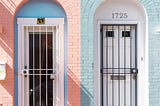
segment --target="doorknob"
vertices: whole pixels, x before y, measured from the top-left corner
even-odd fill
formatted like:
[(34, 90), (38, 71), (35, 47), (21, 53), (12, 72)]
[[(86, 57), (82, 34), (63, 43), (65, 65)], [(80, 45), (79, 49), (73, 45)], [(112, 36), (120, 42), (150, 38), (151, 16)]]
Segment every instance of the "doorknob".
[(132, 68), (131, 71), (131, 73), (133, 77), (133, 79), (137, 79), (138, 69), (136, 68)]
[(131, 71), (132, 74), (138, 74), (138, 69), (136, 68), (132, 68)]

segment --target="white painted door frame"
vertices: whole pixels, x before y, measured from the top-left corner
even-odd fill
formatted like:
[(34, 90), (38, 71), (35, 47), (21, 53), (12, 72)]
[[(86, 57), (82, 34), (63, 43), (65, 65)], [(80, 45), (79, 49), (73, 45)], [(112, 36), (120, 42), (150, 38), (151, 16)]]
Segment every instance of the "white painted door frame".
[(56, 75), (58, 86), (58, 92), (56, 97), (57, 102), (57, 106), (64, 106), (64, 18), (45, 18), (45, 24), (41, 25), (38, 25), (37, 22), (37, 18), (19, 18), (17, 19), (18, 29), (18, 106), (26, 106), (25, 99), (25, 95), (24, 86), (25, 88), (24, 79), (23, 71), (24, 69), (24, 58), (25, 60), (24, 51), (24, 43), (25, 39), (24, 35), (24, 26), (56, 26), (57, 33), (58, 39), (57, 38), (58, 45), (57, 45), (59, 49), (57, 51), (56, 49), (57, 56), (57, 60), (56, 60), (58, 65), (57, 67), (57, 71)]
[(95, 29), (94, 40), (94, 106), (101, 106), (101, 99), (100, 78), (100, 43), (100, 25), (103, 24), (136, 24), (137, 26), (137, 46), (137, 67), (139, 71), (138, 74), (137, 83), (137, 92), (138, 96), (137, 98), (138, 106), (147, 106), (149, 105), (148, 98), (148, 64), (147, 66), (148, 62), (147, 51), (148, 51), (147, 46), (148, 48), (147, 36), (141, 34), (142, 32), (140, 31), (146, 31), (146, 29), (142, 29), (142, 25), (144, 25), (138, 21), (115, 21), (101, 20), (97, 20)]

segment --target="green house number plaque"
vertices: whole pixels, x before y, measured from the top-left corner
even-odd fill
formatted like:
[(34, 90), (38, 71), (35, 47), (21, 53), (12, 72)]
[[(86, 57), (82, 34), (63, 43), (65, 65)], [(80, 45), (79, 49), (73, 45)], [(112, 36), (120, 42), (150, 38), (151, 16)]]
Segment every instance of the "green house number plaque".
[(45, 24), (45, 18), (37, 18), (37, 24)]

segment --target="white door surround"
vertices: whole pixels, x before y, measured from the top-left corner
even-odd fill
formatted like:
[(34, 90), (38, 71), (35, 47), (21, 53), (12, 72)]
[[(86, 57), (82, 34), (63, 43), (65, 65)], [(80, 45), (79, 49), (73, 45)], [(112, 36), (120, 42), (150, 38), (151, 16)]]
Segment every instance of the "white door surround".
[[(27, 36), (28, 36), (29, 32), (33, 32), (31, 31), (33, 30), (30, 31), (30, 27), (33, 27), (33, 29), (35, 33), (39, 32), (42, 33), (46, 32), (46, 36), (48, 36), (47, 34), (51, 32), (55, 34), (56, 38), (56, 51), (55, 49), (56, 57), (56, 72), (55, 76), (50, 75), (52, 76), (49, 77), (56, 77), (55, 84), (56, 82), (57, 88), (56, 86), (57, 91), (56, 96), (56, 104), (53, 105), (56, 106), (64, 106), (64, 19), (62, 18), (45, 18), (45, 23), (41, 24), (37, 24), (37, 18), (19, 18), (17, 19), (18, 29), (18, 106), (29, 106), (27, 98), (29, 98), (29, 95), (27, 95), (27, 91), (29, 94), (29, 89), (27, 89), (25, 88), (28, 83), (28, 81), (25, 81), (25, 75), (29, 74), (27, 70), (24, 68), (26, 68), (26, 64), (28, 64), (28, 59), (26, 59), (28, 56), (29, 55), (25, 53), (29, 51), (29, 48), (26, 48), (27, 46), (29, 47), (28, 41), (29, 41)], [(24, 73), (24, 70), (26, 70), (27, 73)], [(41, 30), (39, 29), (35, 29), (37, 28), (41, 28)], [(42, 29), (45, 28), (47, 29)], [(27, 31), (26, 29), (27, 27)], [(28, 34), (26, 34), (27, 32)]]
[(146, 12), (145, 12), (143, 7), (142, 7), (138, 1), (128, 0), (116, 1), (118, 0), (111, 0), (107, 1), (103, 1), (103, 2), (97, 9), (95, 13), (94, 20), (94, 106), (100, 106), (101, 102), (101, 98), (100, 81), (100, 34), (100, 25), (105, 24), (136, 24), (137, 26), (137, 65), (139, 72), (138, 70), (137, 87), (137, 101), (138, 99), (137, 104), (139, 106), (147, 106), (149, 105), (148, 98), (148, 59), (148, 45), (147, 18)]

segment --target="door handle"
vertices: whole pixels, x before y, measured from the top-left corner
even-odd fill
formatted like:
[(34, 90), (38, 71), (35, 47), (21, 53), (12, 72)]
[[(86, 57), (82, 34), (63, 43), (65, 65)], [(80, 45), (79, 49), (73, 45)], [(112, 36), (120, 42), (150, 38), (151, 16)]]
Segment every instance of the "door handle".
[(136, 68), (132, 68), (131, 71), (132, 74), (138, 74), (138, 69)]

